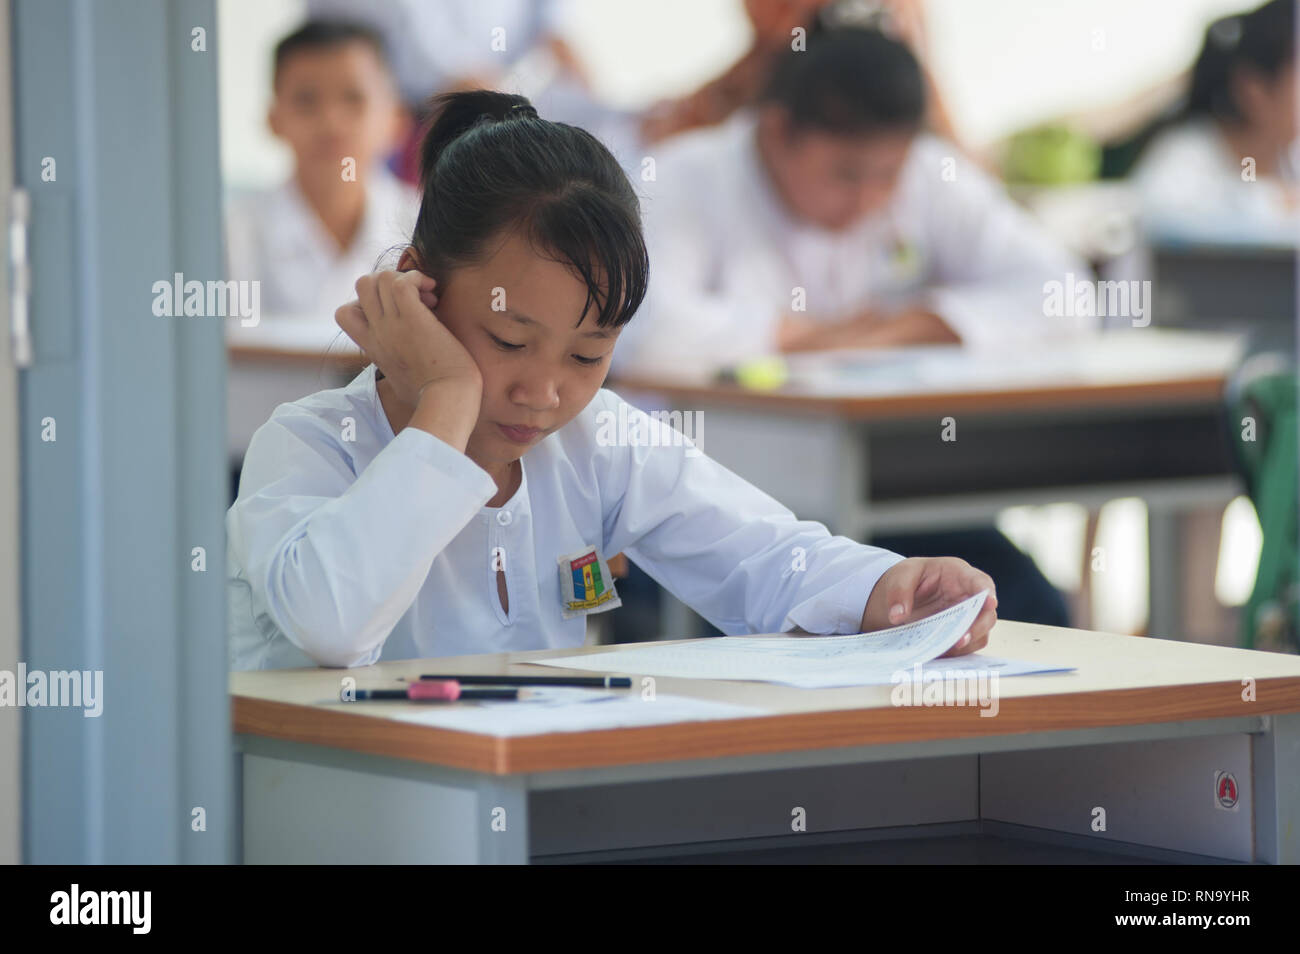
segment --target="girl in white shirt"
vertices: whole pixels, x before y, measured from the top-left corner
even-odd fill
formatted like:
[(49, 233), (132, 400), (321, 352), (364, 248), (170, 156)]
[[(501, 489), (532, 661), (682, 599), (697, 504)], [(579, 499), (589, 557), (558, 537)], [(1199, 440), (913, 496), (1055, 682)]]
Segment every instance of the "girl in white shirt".
[(1193, 68), (1187, 99), (1179, 114), (1146, 146), (1133, 176), (1147, 226), (1155, 232), (1186, 238), (1246, 237), (1262, 241), (1294, 242), (1300, 198), (1296, 110), (1295, 0), (1273, 0), (1251, 11), (1217, 20), (1208, 27), (1202, 49)]
[[(369, 665), (379, 660), (581, 646), (588, 615), (620, 605), (605, 559), (621, 551), (727, 634), (802, 630), (822, 634), (868, 631), (919, 618), (994, 585), (988, 576), (955, 557), (911, 559), (830, 534), (822, 524), (799, 520), (780, 504), (701, 453), (688, 439), (601, 388), (617, 337), (643, 299), (648, 272), (637, 199), (617, 162), (597, 140), (576, 127), (541, 120), (524, 97), (476, 90), (441, 96), (421, 153), (423, 200), (415, 232), (395, 271), (364, 276), (356, 284), (358, 300), (338, 309), (335, 320), (375, 363), (346, 387), (280, 406), (253, 437), (227, 527), (232, 669)], [(983, 647), (996, 615), (993, 593), (955, 654)]]

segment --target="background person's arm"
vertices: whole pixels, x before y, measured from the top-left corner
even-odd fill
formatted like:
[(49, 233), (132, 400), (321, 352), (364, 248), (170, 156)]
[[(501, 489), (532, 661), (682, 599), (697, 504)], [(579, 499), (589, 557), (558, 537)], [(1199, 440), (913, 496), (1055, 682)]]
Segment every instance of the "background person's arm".
[(782, 351), (788, 353), (848, 348), (894, 347), (918, 344), (960, 344), (960, 337), (939, 315), (919, 310), (907, 310), (890, 314), (868, 310), (841, 322), (825, 323), (789, 316), (783, 319), (779, 334), (778, 343)]

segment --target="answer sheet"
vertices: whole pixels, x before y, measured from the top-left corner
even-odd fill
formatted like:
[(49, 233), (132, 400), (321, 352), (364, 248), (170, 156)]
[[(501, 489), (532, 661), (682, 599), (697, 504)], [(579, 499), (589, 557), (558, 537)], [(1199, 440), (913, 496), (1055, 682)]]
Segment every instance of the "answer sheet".
[[(675, 645), (645, 644), (611, 651), (530, 661), (531, 664), (593, 671), (667, 677), (769, 682), (804, 688), (822, 688), (882, 684), (898, 681), (896, 674), (930, 662), (955, 645), (977, 617), (988, 593), (984, 591), (930, 617), (874, 633), (836, 636), (772, 637), (722, 637)], [(991, 658), (989, 667), (1004, 676), (1056, 670), (1060, 668)], [(979, 653), (953, 659), (964, 670), (979, 670), (983, 664)]]

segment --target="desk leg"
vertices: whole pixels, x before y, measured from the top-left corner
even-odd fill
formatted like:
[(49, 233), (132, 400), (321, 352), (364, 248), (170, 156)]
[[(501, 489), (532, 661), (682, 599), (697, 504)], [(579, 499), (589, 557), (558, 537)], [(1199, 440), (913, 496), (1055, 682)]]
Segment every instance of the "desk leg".
[(244, 787), (243, 782), (244, 754), (240, 745), (240, 737), (236, 734), (232, 754), (232, 775), (234, 795), (233, 802), (233, 828), (229, 840), (232, 863), (240, 865), (245, 864), (243, 835), (244, 829)]
[(1180, 639), (1182, 634), (1181, 569), (1183, 564), (1181, 515), (1177, 511), (1158, 502), (1148, 501), (1149, 618), (1147, 630), (1149, 636), (1170, 639)]
[(483, 775), (375, 756), (257, 739), (243, 750), (243, 856), (245, 863), (351, 864), (527, 863), (529, 859), (529, 826), (526, 778)]
[(1300, 864), (1300, 712), (1269, 716), (1270, 726), (1266, 732), (1253, 736), (1253, 783), (1255, 806), (1254, 840), (1256, 861), (1277, 864)]
[(529, 864), (529, 826), (528, 795), (525, 780), (518, 776), (491, 776), (482, 779), (477, 786), (478, 809), (476, 813), (479, 827), (478, 860), (480, 864)]
[(862, 542), (872, 531), (869, 472), (870, 465), (869, 440), (865, 426), (859, 427), (842, 420), (836, 420), (833, 431), (834, 451), (832, 460), (834, 469), (834, 493), (831, 532)]

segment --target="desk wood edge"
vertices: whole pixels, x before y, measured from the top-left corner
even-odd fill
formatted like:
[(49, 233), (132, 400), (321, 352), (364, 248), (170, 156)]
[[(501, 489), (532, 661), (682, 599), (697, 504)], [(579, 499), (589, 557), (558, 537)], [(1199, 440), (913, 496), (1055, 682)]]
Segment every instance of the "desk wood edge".
[[(764, 754), (789, 751), (932, 741), (950, 738), (1083, 729), (1300, 712), (1300, 676), (1258, 679), (1255, 702), (1242, 702), (1240, 681), (1122, 689), (999, 699), (999, 714), (991, 719), (979, 716), (979, 706), (920, 706), (825, 710), (653, 726), (514, 737), (501, 737), (457, 731), (402, 721), (232, 694), (232, 715), (234, 732), (498, 775)], [(1219, 697), (1207, 704), (1207, 693)]]

